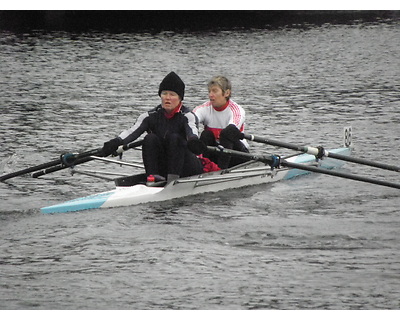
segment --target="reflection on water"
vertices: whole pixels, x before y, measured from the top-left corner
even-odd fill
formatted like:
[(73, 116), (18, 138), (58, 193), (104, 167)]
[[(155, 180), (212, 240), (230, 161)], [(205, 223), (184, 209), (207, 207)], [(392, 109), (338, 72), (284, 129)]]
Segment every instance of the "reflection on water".
[[(398, 238), (400, 198), (396, 190), (330, 177), (315, 175), (270, 186), (262, 186), (160, 204), (48, 216), (40, 215), (37, 209), (48, 204), (110, 189), (112, 184), (87, 177), (72, 176), (63, 171), (38, 179), (18, 177), (0, 185), (2, 240), (0, 250), (3, 262), (0, 307), (4, 309), (71, 309), (83, 308), (158, 309), (373, 309), (397, 309), (398, 305)], [(207, 99), (206, 81), (213, 75), (224, 74), (233, 82), (233, 99), (247, 109), (247, 132), (288, 142), (333, 147), (342, 144), (342, 127), (352, 125), (355, 156), (396, 164), (399, 157), (399, 109), (400, 93), (398, 23), (386, 24), (325, 25), (306, 29), (252, 30), (195, 33), (81, 33), (0, 33), (0, 117), (1, 169), (10, 172), (55, 159), (61, 152), (93, 149), (131, 125), (138, 115), (159, 103), (158, 83), (172, 69), (186, 82), (185, 104), (192, 108)], [(348, 163), (344, 170), (396, 182), (394, 174)], [(252, 152), (288, 155), (290, 151), (253, 143)], [(140, 152), (129, 151), (123, 160), (140, 159)], [(98, 169), (116, 170), (106, 164), (98, 164)]]

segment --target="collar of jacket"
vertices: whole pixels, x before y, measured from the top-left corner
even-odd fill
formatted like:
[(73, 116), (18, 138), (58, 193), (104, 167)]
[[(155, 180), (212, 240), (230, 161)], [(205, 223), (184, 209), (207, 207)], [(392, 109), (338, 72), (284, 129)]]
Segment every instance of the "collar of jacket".
[(215, 110), (219, 112), (220, 112), (226, 109), (228, 106), (230, 102), (230, 100), (228, 99), (225, 105), (222, 106), (217, 108), (215, 107), (213, 107), (214, 109)]
[(176, 113), (180, 112), (183, 105), (182, 101), (171, 113), (167, 113), (164, 109), (164, 114), (167, 119), (171, 119)]

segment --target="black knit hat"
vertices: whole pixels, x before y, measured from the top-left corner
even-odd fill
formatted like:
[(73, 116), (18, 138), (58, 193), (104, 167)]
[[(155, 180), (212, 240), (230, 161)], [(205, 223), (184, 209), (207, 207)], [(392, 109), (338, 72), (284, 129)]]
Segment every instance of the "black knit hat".
[(170, 72), (162, 81), (160, 84), (159, 89), (159, 93), (158, 91), (159, 96), (161, 96), (161, 92), (164, 90), (172, 91), (177, 93), (180, 97), (182, 101), (184, 97), (185, 84), (184, 83), (178, 75), (174, 72)]

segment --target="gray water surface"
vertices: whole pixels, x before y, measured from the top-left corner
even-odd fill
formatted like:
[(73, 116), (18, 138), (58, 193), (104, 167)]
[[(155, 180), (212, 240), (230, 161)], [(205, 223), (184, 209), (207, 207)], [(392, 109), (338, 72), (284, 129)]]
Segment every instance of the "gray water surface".
[[(400, 195), (399, 190), (326, 176), (312, 175), (290, 181), (155, 204), (45, 216), (39, 212), (40, 207), (114, 188), (112, 183), (61, 171), (38, 179), (22, 176), (0, 184), (0, 309), (398, 309), (400, 305)], [(82, 151), (96, 148), (132, 124), (139, 114), (159, 104), (158, 86), (162, 78), (173, 69), (186, 82), (185, 105), (194, 107), (207, 99), (207, 82), (212, 75), (224, 74), (233, 82), (233, 99), (247, 110), (247, 132), (301, 145), (336, 147), (341, 145), (343, 126), (353, 126), (354, 156), (396, 165), (400, 156), (400, 50), (399, 23), (376, 24), (329, 25), (299, 29), (232, 31), (201, 33), (118, 34), (98, 33), (77, 34), (65, 33), (0, 34), (0, 132), (2, 173), (18, 170), (55, 159), (64, 151)], [(343, 171), (399, 183), (398, 173), (348, 163)], [(257, 153), (288, 155), (292, 151), (251, 143), (251, 151)], [(91, 162), (81, 167), (131, 172), (135, 170)], [(140, 151), (125, 152), (124, 160), (140, 159)]]

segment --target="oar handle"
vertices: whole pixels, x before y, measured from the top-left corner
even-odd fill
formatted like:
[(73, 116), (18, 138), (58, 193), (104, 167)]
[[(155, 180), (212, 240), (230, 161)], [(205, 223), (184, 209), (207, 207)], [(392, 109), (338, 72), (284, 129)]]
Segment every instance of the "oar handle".
[(215, 147), (211, 146), (207, 146), (207, 149), (211, 152), (218, 152), (227, 154), (245, 159), (259, 161), (265, 163), (269, 165), (273, 168), (279, 167), (280, 161), (280, 157), (275, 155), (265, 156), (259, 156), (255, 155), (245, 152), (234, 150), (221, 147), (223, 146)]
[(142, 140), (138, 140), (122, 146), (122, 149), (125, 151), (129, 149), (138, 147), (142, 145), (144, 141), (143, 138)]

